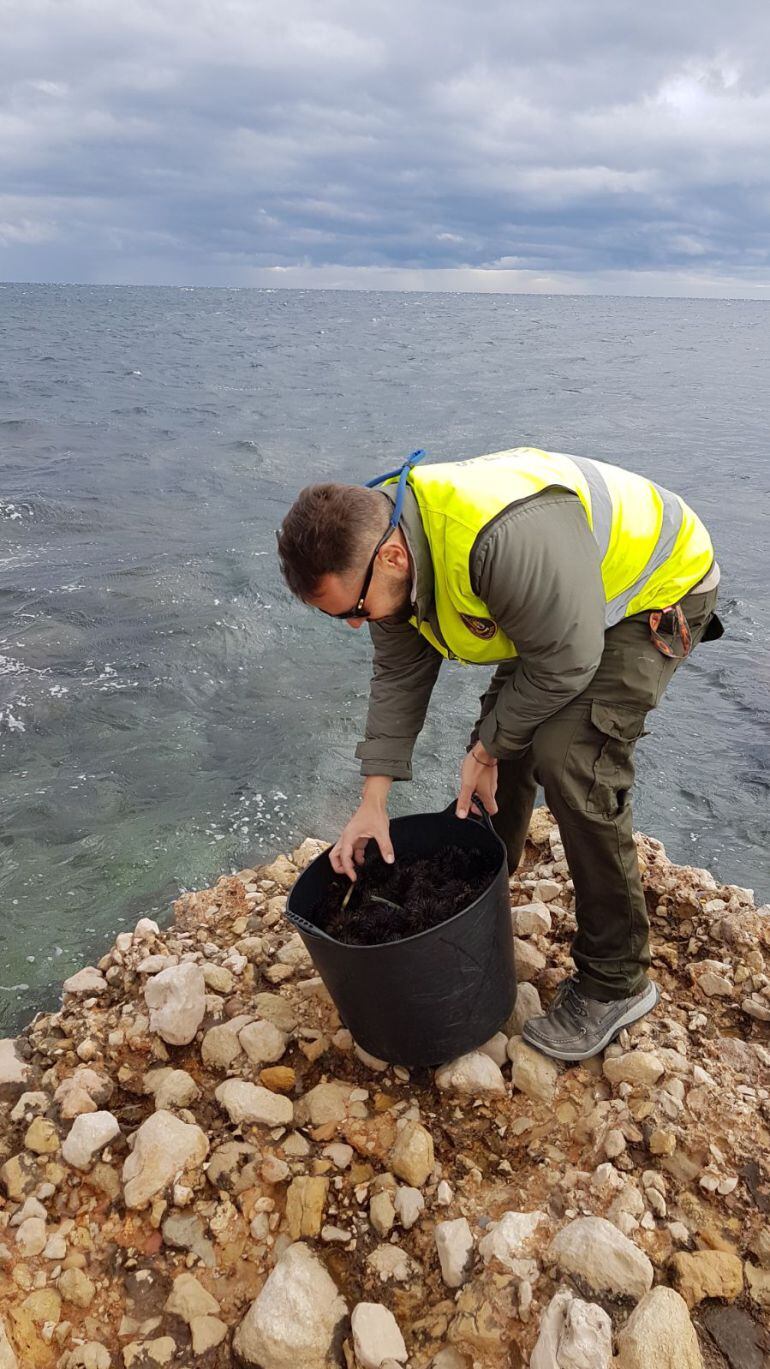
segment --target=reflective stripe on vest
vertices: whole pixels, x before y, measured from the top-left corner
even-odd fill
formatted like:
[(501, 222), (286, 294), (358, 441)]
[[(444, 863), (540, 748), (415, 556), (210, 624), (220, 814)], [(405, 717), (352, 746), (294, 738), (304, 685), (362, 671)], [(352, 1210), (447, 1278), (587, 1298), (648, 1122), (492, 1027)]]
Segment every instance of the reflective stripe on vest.
[[(657, 540), (643, 569), (632, 585), (607, 603), (605, 618), (606, 627), (614, 626), (625, 617), (628, 606), (645, 583), (670, 555), (682, 525), (683, 511), (681, 502), (675, 494), (651, 481), (650, 485), (656, 490), (662, 501), (663, 513), (661, 525)], [(590, 490), (593, 525), (592, 531), (599, 548), (602, 562), (608, 550), (612, 520), (612, 499), (605, 479), (596, 463), (584, 458), (572, 456), (572, 460), (584, 474)]]
[(565, 488), (579, 497), (599, 550), (606, 601), (605, 625), (609, 628), (633, 613), (674, 603), (706, 573), (714, 557), (707, 531), (692, 510), (678, 496), (645, 478), (603, 462), (531, 448), (521, 448), (456, 463), (422, 467), (411, 471), (408, 479), (419, 507), (434, 566), (435, 606), (440, 636), (424, 621), (411, 620), (441, 653), (463, 660), (493, 663), (516, 656), (516, 646), (489, 617), (489, 610), (473, 591), (470, 578), (470, 563), (476, 542), (492, 522), (511, 507), (549, 488)]
[(683, 507), (678, 497), (669, 491), (650, 482), (661, 496), (663, 507), (663, 514), (660, 531), (647, 563), (634, 583), (626, 590), (608, 602), (605, 615), (606, 626), (610, 627), (621, 621), (626, 615), (632, 601), (643, 587), (651, 578), (655, 571), (662, 567), (671, 555), (680, 531), (683, 519)]

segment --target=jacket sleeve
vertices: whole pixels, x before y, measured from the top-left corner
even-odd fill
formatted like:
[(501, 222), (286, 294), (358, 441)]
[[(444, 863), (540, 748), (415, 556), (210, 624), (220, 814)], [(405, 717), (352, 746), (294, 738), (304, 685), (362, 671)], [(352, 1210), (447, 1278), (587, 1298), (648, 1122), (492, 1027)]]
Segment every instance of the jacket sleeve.
[(410, 624), (375, 623), (368, 624), (374, 648), (373, 676), (371, 682), (365, 738), (356, 748), (356, 755), (362, 762), (362, 775), (385, 775), (397, 780), (412, 780), (411, 756), (416, 739), (423, 726), (428, 705), (442, 660), (440, 653)]
[(578, 497), (570, 493), (549, 491), (511, 509), (493, 525), (471, 554), (471, 574), (474, 590), (487, 606), (491, 617), (515, 645), (519, 656), (496, 694), (493, 706), (477, 725), (478, 736), (489, 753), (501, 760), (516, 754), (529, 746), (535, 728), (586, 689), (598, 668), (604, 646), (605, 599), (599, 552)]

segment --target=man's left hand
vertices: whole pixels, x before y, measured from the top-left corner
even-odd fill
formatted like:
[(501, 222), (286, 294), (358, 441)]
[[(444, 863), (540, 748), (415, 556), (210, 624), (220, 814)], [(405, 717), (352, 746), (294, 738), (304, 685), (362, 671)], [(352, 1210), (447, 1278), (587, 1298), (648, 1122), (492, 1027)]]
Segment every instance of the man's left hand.
[(498, 769), (496, 759), (487, 753), (481, 742), (477, 741), (467, 754), (461, 768), (460, 783), (460, 792), (456, 808), (456, 815), (460, 818), (466, 818), (471, 808), (478, 811), (472, 804), (473, 794), (478, 795), (488, 813), (493, 816), (498, 810), (495, 796), (498, 782)]

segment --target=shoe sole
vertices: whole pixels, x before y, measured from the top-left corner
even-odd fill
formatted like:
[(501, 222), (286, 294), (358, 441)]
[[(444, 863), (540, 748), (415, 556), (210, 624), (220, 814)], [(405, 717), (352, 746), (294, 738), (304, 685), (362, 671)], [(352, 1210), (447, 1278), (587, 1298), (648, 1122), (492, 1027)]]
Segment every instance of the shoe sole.
[(647, 1003), (643, 1001), (630, 1009), (615, 1022), (599, 1043), (584, 1051), (561, 1051), (528, 1036), (525, 1023), (522, 1030), (523, 1039), (533, 1048), (552, 1058), (568, 1062), (579, 1062), (593, 1057), (601, 1053), (615, 1038), (624, 1027), (632, 1024), (650, 1013), (657, 1005), (660, 999), (660, 990), (658, 984), (652, 983), (651, 987), (654, 992), (653, 1002)]

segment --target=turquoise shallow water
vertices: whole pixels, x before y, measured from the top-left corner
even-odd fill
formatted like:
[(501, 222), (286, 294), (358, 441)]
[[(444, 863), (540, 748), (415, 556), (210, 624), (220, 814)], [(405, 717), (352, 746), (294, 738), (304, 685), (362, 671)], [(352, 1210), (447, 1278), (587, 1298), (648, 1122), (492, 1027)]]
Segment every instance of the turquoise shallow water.
[[(174, 895), (288, 846), (307, 831), (334, 838), (356, 801), (358, 778), (353, 752), (366, 707), (368, 639), (301, 609), (280, 583), (273, 552), (275, 529), (298, 487), (314, 479), (362, 480), (391, 467), (417, 445), (446, 460), (527, 442), (616, 461), (651, 475), (688, 497), (711, 527), (722, 566), (726, 640), (700, 651), (680, 674), (639, 750), (636, 823), (664, 841), (670, 854), (770, 896), (768, 567), (770, 304), (746, 302), (0, 285), (0, 820), (0, 1033), (21, 1024), (34, 1008), (55, 1002), (60, 979), (93, 957), (141, 913), (165, 914)], [(416, 782), (396, 789), (394, 812), (446, 804), (485, 672), (445, 667), (416, 756)]]

